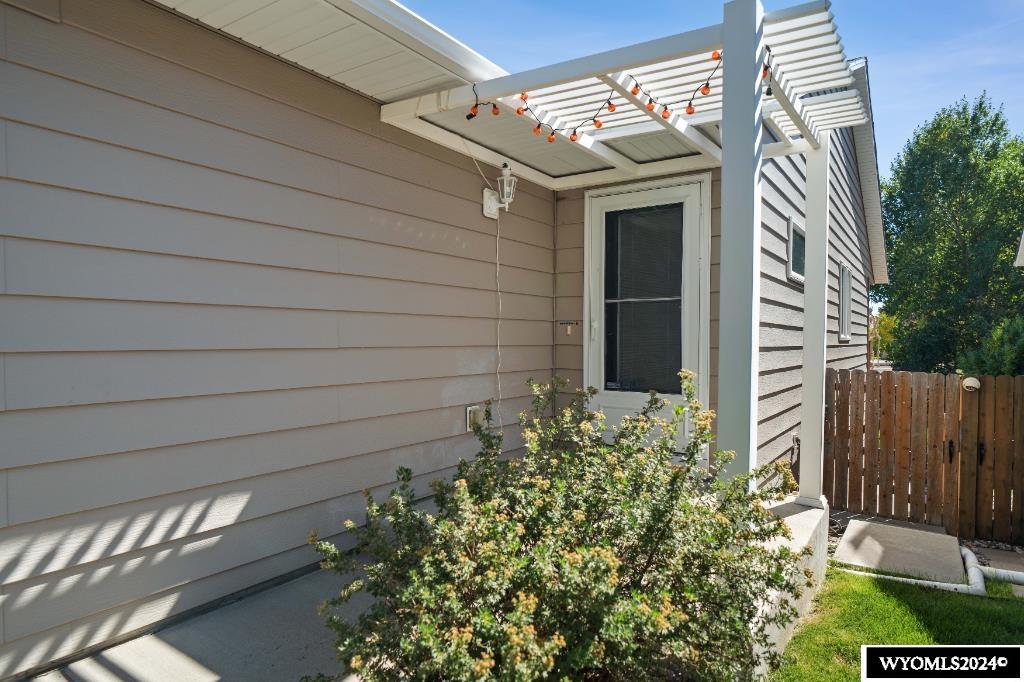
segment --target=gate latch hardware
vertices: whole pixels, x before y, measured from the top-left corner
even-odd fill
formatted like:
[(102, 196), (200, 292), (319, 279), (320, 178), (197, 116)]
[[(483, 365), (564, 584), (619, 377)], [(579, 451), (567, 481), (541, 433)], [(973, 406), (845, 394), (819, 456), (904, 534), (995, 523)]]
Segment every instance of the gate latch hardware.
[(952, 464), (954, 459), (954, 443), (951, 438), (948, 442), (948, 453), (949, 463)]

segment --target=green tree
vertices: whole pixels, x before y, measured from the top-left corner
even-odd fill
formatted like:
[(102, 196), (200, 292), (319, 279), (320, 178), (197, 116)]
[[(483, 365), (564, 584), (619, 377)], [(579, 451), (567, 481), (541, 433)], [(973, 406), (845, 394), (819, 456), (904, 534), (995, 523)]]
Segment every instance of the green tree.
[(872, 347), (876, 357), (888, 360), (891, 355), (891, 351), (895, 332), (898, 322), (894, 316), (884, 311), (880, 311), (877, 315), (872, 317), (871, 324)]
[(995, 327), (979, 348), (964, 355), (958, 361), (958, 368), (969, 374), (994, 375), (1024, 375), (1024, 316), (1005, 320)]
[(975, 349), (1001, 319), (1021, 314), (1024, 303), (1024, 269), (1014, 268), (1013, 262), (1024, 221), (1024, 139), (1010, 134), (1005, 115), (984, 94), (972, 102), (963, 99), (939, 111), (932, 120), (919, 127), (892, 165), (890, 181), (883, 185), (883, 209), (891, 283), (877, 286), (873, 295), (897, 321), (889, 354), (896, 368), (921, 371), (950, 371), (956, 368), (956, 359)]

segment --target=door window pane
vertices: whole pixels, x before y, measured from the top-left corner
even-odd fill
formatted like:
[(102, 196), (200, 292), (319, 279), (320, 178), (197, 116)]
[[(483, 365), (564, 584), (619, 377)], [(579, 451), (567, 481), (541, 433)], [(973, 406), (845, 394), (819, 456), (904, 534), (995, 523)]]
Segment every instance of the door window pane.
[(605, 233), (605, 390), (645, 392), (653, 389), (665, 394), (680, 394), (680, 384), (677, 374), (681, 368), (682, 352), (681, 308), (683, 211), (680, 204), (606, 213)]

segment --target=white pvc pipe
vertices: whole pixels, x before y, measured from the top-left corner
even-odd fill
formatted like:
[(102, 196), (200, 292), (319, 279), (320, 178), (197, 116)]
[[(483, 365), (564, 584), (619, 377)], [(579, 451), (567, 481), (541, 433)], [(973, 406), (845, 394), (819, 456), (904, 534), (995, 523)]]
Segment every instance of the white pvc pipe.
[(1013, 571), (1004, 569), (1000, 569), (988, 566), (980, 566), (980, 570), (985, 577), (989, 579), (1002, 581), (1024, 586), (1024, 572), (1020, 571)]
[[(848, 569), (841, 569), (849, 573), (899, 582), (937, 589), (980, 596), (986, 595), (983, 568), (978, 564), (976, 556), (964, 546), (960, 548), (968, 579), (968, 584), (958, 583), (948, 583), (865, 572)], [(1021, 576), (1024, 580), (1024, 572)]]

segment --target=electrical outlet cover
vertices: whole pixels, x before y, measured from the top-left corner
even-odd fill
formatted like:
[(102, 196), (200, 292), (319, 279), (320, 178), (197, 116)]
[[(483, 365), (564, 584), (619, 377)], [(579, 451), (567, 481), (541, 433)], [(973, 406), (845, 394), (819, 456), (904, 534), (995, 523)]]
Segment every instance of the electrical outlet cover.
[(484, 426), (485, 409), (480, 405), (473, 405), (466, 408), (466, 426), (467, 432), (472, 432), (474, 425)]
[(483, 206), (483, 213), (485, 217), (494, 219), (498, 218), (500, 207), (498, 193), (492, 189), (484, 188), (483, 191), (483, 198), (482, 202)]

